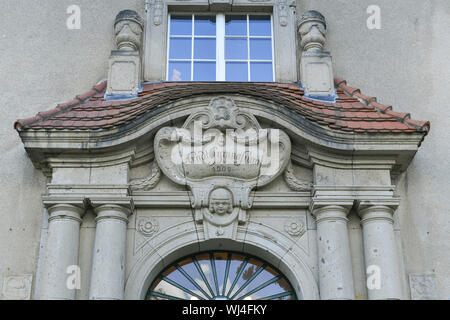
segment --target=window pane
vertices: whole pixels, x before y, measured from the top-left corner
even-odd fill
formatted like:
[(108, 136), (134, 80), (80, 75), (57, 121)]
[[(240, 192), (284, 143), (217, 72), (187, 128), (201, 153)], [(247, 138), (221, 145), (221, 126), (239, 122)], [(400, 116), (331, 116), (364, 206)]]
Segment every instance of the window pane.
[(210, 16), (196, 15), (195, 17), (194, 28), (195, 28), (194, 33), (195, 35), (210, 36), (215, 36), (216, 34), (216, 17), (214, 16)]
[(227, 62), (226, 65), (226, 81), (248, 81), (248, 66), (246, 62)]
[(169, 62), (169, 81), (190, 81), (191, 79), (191, 63), (189, 62)]
[(173, 35), (192, 35), (192, 16), (188, 15), (190, 16), (171, 16), (170, 30), (170, 34)]
[(247, 44), (247, 39), (245, 38), (227, 38), (229, 39), (225, 39), (225, 59), (235, 59), (246, 60), (248, 59)]
[(189, 38), (171, 38), (170, 41), (170, 46), (169, 59), (191, 59), (191, 41), (193, 41)]
[(250, 36), (271, 36), (271, 25), (270, 16), (250, 16), (249, 19), (249, 30)]
[(216, 41), (215, 39), (203, 38), (195, 38), (194, 43), (194, 58), (197, 59), (216, 59)]
[(225, 34), (228, 35), (241, 35), (246, 36), (247, 34), (247, 19), (246, 15), (227, 15), (225, 19), (226, 24), (225, 25)]
[(250, 59), (253, 60), (271, 60), (272, 58), (272, 54), (271, 39), (250, 39)]
[[(273, 300), (280, 300), (297, 299), (291, 285), (285, 277), (260, 259), (236, 253), (211, 251), (188, 257), (171, 265), (162, 272), (150, 286), (146, 300), (175, 300), (179, 299), (192, 300), (204, 299), (209, 300), (255, 300), (261, 298), (269, 298)], [(250, 290), (255, 291), (249, 295)]]
[(216, 79), (216, 63), (214, 62), (194, 62), (194, 81), (215, 81)]
[(251, 81), (259, 82), (273, 82), (272, 63), (268, 62), (267, 62), (251, 62), (250, 65)]

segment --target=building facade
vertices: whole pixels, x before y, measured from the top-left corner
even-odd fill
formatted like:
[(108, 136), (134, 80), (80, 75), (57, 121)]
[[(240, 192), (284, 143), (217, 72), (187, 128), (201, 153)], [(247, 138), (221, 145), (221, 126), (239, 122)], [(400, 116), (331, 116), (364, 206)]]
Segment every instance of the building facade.
[[(441, 193), (447, 188), (445, 135), (433, 136), (448, 120), (441, 80), (450, 78), (434, 59), (442, 60), (449, 42), (434, 40), (443, 35), (439, 26), (450, 23), (450, 6), (444, 2), (421, 2), (422, 11), (401, 10), (408, 4), (337, 3), (329, 1), (231, 0), (152, 1), (80, 3), (67, 12), (64, 26), (71, 37), (85, 37), (90, 47), (68, 55), (80, 64), (65, 60), (66, 67), (42, 65), (47, 72), (27, 75), (28, 80), (52, 77), (41, 86), (46, 98), (30, 100), (13, 90), (20, 105), (35, 103), (42, 111), (29, 118), (32, 108), (14, 111), (16, 139), (9, 123), (5, 135), (14, 147), (15, 169), (2, 175), (23, 176), (22, 183), (4, 181), (4, 213), (11, 225), (1, 238), (2, 299), (202, 299), (213, 300), (258, 299), (446, 299), (450, 291), (448, 244), (449, 235), (448, 200), (428, 185), (436, 183)], [(385, 98), (366, 95), (370, 87), (402, 105), (414, 102), (413, 111), (429, 121), (420, 121), (395, 107), (381, 103)], [(78, 44), (60, 37), (50, 47), (66, 46), (71, 52)], [(58, 55), (41, 50), (27, 59), (46, 61), (45, 54)], [(386, 47), (371, 50), (369, 40), (387, 41)], [(399, 15), (405, 15), (408, 33), (402, 34)], [(69, 101), (50, 108), (41, 106), (54, 100)], [(57, 73), (70, 71), (77, 85)], [(5, 5), (12, 13), (21, 3)], [(360, 26), (352, 34), (346, 30), (352, 24)], [(101, 11), (108, 19), (91, 19)], [(417, 73), (424, 79), (406, 81)], [(90, 90), (76, 96), (78, 87)], [(18, 38), (25, 43), (30, 36), (24, 34)], [(10, 59), (6, 67), (14, 68), (14, 58)], [(84, 84), (97, 76), (88, 87)], [(13, 202), (22, 202), (14, 209)]]

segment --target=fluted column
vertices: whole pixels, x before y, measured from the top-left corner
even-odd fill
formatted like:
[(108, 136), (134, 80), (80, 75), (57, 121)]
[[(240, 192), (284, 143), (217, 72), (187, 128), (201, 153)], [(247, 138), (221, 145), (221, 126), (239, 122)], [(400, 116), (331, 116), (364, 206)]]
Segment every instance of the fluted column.
[[(370, 272), (369, 277), (373, 277), (373, 282), (368, 283), (368, 296), (369, 300), (393, 299), (401, 299), (402, 295), (401, 279), (393, 225), (393, 215), (397, 204), (369, 201), (361, 201), (358, 208), (358, 212), (361, 218), (363, 234), (365, 265)], [(379, 276), (379, 279), (375, 278)]]
[(318, 259), (319, 271), (319, 281), (320, 295), (322, 300), (347, 300), (354, 299), (354, 289), (352, 267), (347, 224), (347, 215), (353, 202), (345, 203), (331, 203), (319, 205), (315, 203), (312, 210), (313, 214), (316, 218), (317, 230)]
[(125, 280), (126, 241), (126, 230), (129, 216), (131, 212), (130, 208), (122, 205), (114, 204), (102, 204), (95, 207), (96, 219), (96, 229), (90, 287), (89, 298), (97, 300), (123, 300)]
[(74, 300), (76, 291), (67, 285), (69, 275), (68, 271), (68, 267), (78, 265), (79, 238), (81, 218), (84, 211), (81, 207), (70, 204), (56, 204), (48, 207), (49, 219), (46, 255), (42, 274), (41, 291), (40, 298), (46, 300)]

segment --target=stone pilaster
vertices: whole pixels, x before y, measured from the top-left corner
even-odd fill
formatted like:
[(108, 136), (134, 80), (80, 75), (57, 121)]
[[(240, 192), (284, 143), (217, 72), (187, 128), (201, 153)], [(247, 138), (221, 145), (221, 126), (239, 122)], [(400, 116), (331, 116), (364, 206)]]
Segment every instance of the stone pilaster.
[(347, 300), (354, 299), (354, 289), (352, 267), (347, 224), (347, 216), (353, 203), (352, 201), (341, 201), (337, 200), (327, 201), (322, 200), (318, 201), (313, 201), (311, 211), (316, 218), (317, 232), (319, 279), (320, 296), (322, 300)]
[(46, 254), (42, 274), (40, 298), (46, 300), (74, 300), (76, 292), (75, 289), (68, 286), (68, 278), (70, 274), (69, 267), (78, 265), (79, 237), (81, 218), (84, 213), (84, 202), (81, 200), (75, 200), (64, 202), (64, 200), (58, 201), (52, 201), (44, 200), (44, 204), (48, 207), (49, 219)]
[(366, 268), (369, 272), (368, 277), (368, 296), (369, 300), (395, 299), (401, 299), (402, 295), (402, 290), (400, 270), (395, 240), (393, 215), (398, 204), (398, 200), (392, 198), (392, 201), (383, 200), (367, 201), (360, 201), (358, 207), (358, 214), (360, 215), (363, 232), (364, 254)]
[(129, 216), (132, 211), (130, 200), (110, 201), (91, 201), (94, 205), (96, 216), (96, 231), (90, 285), (89, 298), (95, 300), (119, 300), (123, 299), (125, 282), (126, 242), (126, 230)]

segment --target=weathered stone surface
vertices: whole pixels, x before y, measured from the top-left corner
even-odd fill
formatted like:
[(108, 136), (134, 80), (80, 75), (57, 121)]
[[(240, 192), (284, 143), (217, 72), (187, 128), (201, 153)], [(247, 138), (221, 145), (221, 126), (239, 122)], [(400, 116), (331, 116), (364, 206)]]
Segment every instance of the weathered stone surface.
[[(333, 52), (335, 74), (340, 77), (350, 79), (366, 91), (376, 95), (386, 103), (394, 103), (421, 118), (437, 123), (436, 130), (421, 147), (408, 171), (391, 183), (396, 185), (396, 193), (404, 199), (396, 212), (400, 219), (401, 237), (404, 244), (405, 269), (418, 274), (435, 269), (436, 291), (439, 298), (446, 299), (450, 296), (449, 256), (441, 253), (450, 251), (447, 228), (450, 199), (441, 196), (448, 183), (449, 169), (441, 160), (448, 158), (450, 138), (446, 128), (450, 127), (445, 106), (450, 97), (447, 88), (443, 85), (450, 77), (450, 62), (446, 58), (450, 49), (448, 10), (447, 2), (402, 1), (382, 3), (382, 30), (370, 30), (365, 27), (365, 12), (371, 1), (333, 4), (328, 1), (298, 0), (297, 19), (308, 9), (320, 10), (328, 18), (328, 49)], [(0, 78), (0, 86), (3, 90), (0, 100), (4, 114), (0, 127), (0, 138), (5, 147), (0, 158), (1, 201), (1, 210), (4, 214), (0, 230), (0, 271), (4, 279), (7, 274), (34, 274), (37, 265), (41, 223), (43, 214), (41, 195), (45, 189), (46, 179), (29, 161), (17, 136), (12, 133), (11, 126), (15, 119), (25, 117), (42, 110), (42, 106), (71, 99), (75, 94), (88, 90), (93, 84), (106, 77), (108, 70), (105, 62), (111, 48), (112, 27), (116, 13), (123, 9), (123, 2), (101, 0), (82, 5), (82, 29), (68, 31), (65, 26), (65, 3), (55, 0), (36, 3), (20, 1), (2, 3), (2, 11), (20, 14), (6, 14), (0, 22), (3, 37), (8, 43), (5, 59), (0, 62), (2, 71), (9, 76)], [(355, 174), (340, 169), (327, 177), (334, 181), (344, 181), (349, 185), (352, 178), (371, 184), (370, 175)], [(149, 68), (155, 68), (165, 73), (165, 58), (162, 54), (159, 59), (150, 59)], [(127, 1), (127, 7), (136, 10), (144, 17), (144, 7), (141, 0)], [(150, 34), (162, 49), (166, 48), (163, 34), (156, 32)], [(180, 186), (161, 181), (157, 188), (180, 190)], [(159, 16), (164, 20), (159, 26), (161, 30), (167, 28), (165, 11)], [(413, 77), (408, 71), (411, 65), (421, 77)], [(84, 255), (92, 255), (92, 249), (83, 245)], [(377, 174), (373, 178), (379, 182), (386, 180)], [(348, 158), (354, 167), (362, 164)], [(315, 236), (311, 235), (311, 246), (315, 246)], [(41, 20), (49, 11), (51, 19)], [(294, 70), (295, 61), (286, 68)], [(41, 33), (35, 35), (37, 24)], [(28, 86), (24, 95), (24, 84), (33, 84)], [(249, 1), (258, 4), (266, 1)], [(22, 29), (17, 34), (17, 24)], [(400, 33), (403, 41), (397, 41)], [(292, 269), (296, 264), (288, 264)], [(74, 171), (73, 178), (79, 174)], [(159, 256), (155, 253), (155, 261)]]
[(411, 300), (434, 300), (439, 299), (437, 292), (436, 281), (436, 275), (430, 273), (430, 274), (409, 274), (409, 280), (411, 296)]
[(6, 300), (29, 300), (31, 297), (31, 289), (32, 285), (33, 275), (19, 275), (15, 276), (10, 276), (4, 277), (3, 282), (2, 294), (2, 298)]

